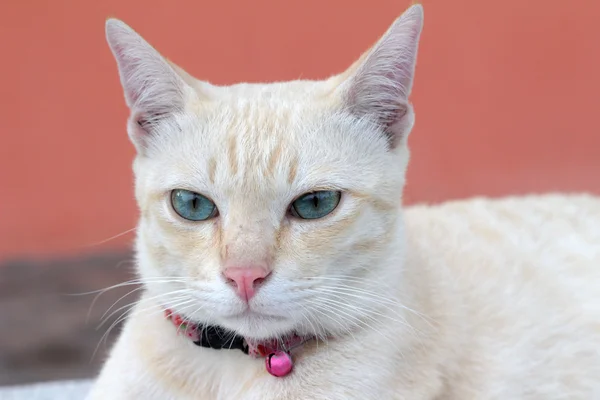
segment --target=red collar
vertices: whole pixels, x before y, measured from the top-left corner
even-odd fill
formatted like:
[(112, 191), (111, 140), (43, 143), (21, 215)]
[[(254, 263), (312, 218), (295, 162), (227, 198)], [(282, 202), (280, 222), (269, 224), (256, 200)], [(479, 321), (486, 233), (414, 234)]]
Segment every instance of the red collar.
[(214, 349), (236, 349), (240, 350), (254, 358), (264, 357), (267, 371), (274, 376), (278, 377), (282, 377), (290, 373), (293, 367), (293, 361), (290, 352), (309, 340), (314, 339), (311, 337), (304, 337), (294, 334), (285, 337), (281, 339), (275, 339), (258, 341), (244, 338), (238, 335), (221, 327), (215, 326), (205, 326), (193, 323), (167, 309), (165, 313), (166, 318), (172, 322), (177, 328), (178, 334), (182, 334), (190, 338), (196, 345)]

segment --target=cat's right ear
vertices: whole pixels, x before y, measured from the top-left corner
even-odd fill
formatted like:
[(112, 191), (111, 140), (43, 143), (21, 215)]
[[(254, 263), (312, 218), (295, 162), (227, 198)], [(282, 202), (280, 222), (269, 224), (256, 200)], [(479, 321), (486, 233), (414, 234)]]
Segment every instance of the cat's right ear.
[(409, 98), (413, 82), (419, 40), (423, 24), (423, 7), (417, 4), (408, 8), (392, 25), (376, 44), (345, 72), (332, 79), (333, 84), (339, 84), (335, 92), (341, 97), (344, 108), (359, 118), (369, 119), (376, 124), (387, 137), (391, 148), (395, 148), (406, 140), (414, 121), (414, 114)]
[(182, 76), (176, 69), (136, 32), (120, 20), (109, 18), (106, 22), (106, 38), (117, 62), (121, 83), (123, 87), (126, 102), (130, 109), (131, 113), (128, 130), (130, 137), (139, 153), (143, 153), (147, 146), (149, 141), (163, 122), (167, 120), (177, 113), (183, 111), (187, 103), (195, 99), (197, 95), (193, 88), (185, 80), (187, 76)]

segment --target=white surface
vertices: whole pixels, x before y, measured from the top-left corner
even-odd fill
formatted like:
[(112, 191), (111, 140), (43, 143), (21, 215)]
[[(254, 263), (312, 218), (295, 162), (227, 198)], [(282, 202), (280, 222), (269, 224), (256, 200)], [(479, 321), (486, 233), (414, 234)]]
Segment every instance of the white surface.
[(31, 384), (29, 385), (0, 387), (0, 400), (83, 400), (91, 386), (92, 380), (81, 380), (79, 381), (63, 381)]

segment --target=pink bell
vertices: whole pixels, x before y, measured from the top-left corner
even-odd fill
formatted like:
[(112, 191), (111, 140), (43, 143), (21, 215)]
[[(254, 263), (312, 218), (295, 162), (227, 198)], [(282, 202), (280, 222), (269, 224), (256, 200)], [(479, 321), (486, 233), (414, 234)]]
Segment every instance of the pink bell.
[(276, 377), (282, 377), (286, 375), (291, 371), (293, 366), (293, 362), (290, 354), (286, 352), (280, 350), (275, 352), (268, 355), (265, 360), (266, 366), (267, 371), (272, 375)]

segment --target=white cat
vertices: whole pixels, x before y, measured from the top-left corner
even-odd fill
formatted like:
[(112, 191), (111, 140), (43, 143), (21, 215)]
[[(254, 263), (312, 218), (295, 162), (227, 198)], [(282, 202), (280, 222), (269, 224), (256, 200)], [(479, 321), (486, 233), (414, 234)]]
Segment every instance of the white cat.
[(165, 59), (124, 23), (110, 19), (106, 25), (108, 42), (115, 56), (131, 114), (127, 131), (138, 152), (134, 165), (137, 199), (141, 213), (137, 239), (138, 269), (146, 290), (128, 319), (90, 395), (89, 399), (312, 399), (420, 399), (427, 400), (508, 399), (600, 399), (600, 199), (585, 195), (551, 195), (495, 200), (477, 199), (431, 207), (400, 208), (408, 158), (407, 139), (415, 118), (409, 100), (423, 17), (422, 6), (414, 5), (399, 18), (376, 45), (345, 72), (324, 81), (301, 81), (219, 87), (195, 79)]

